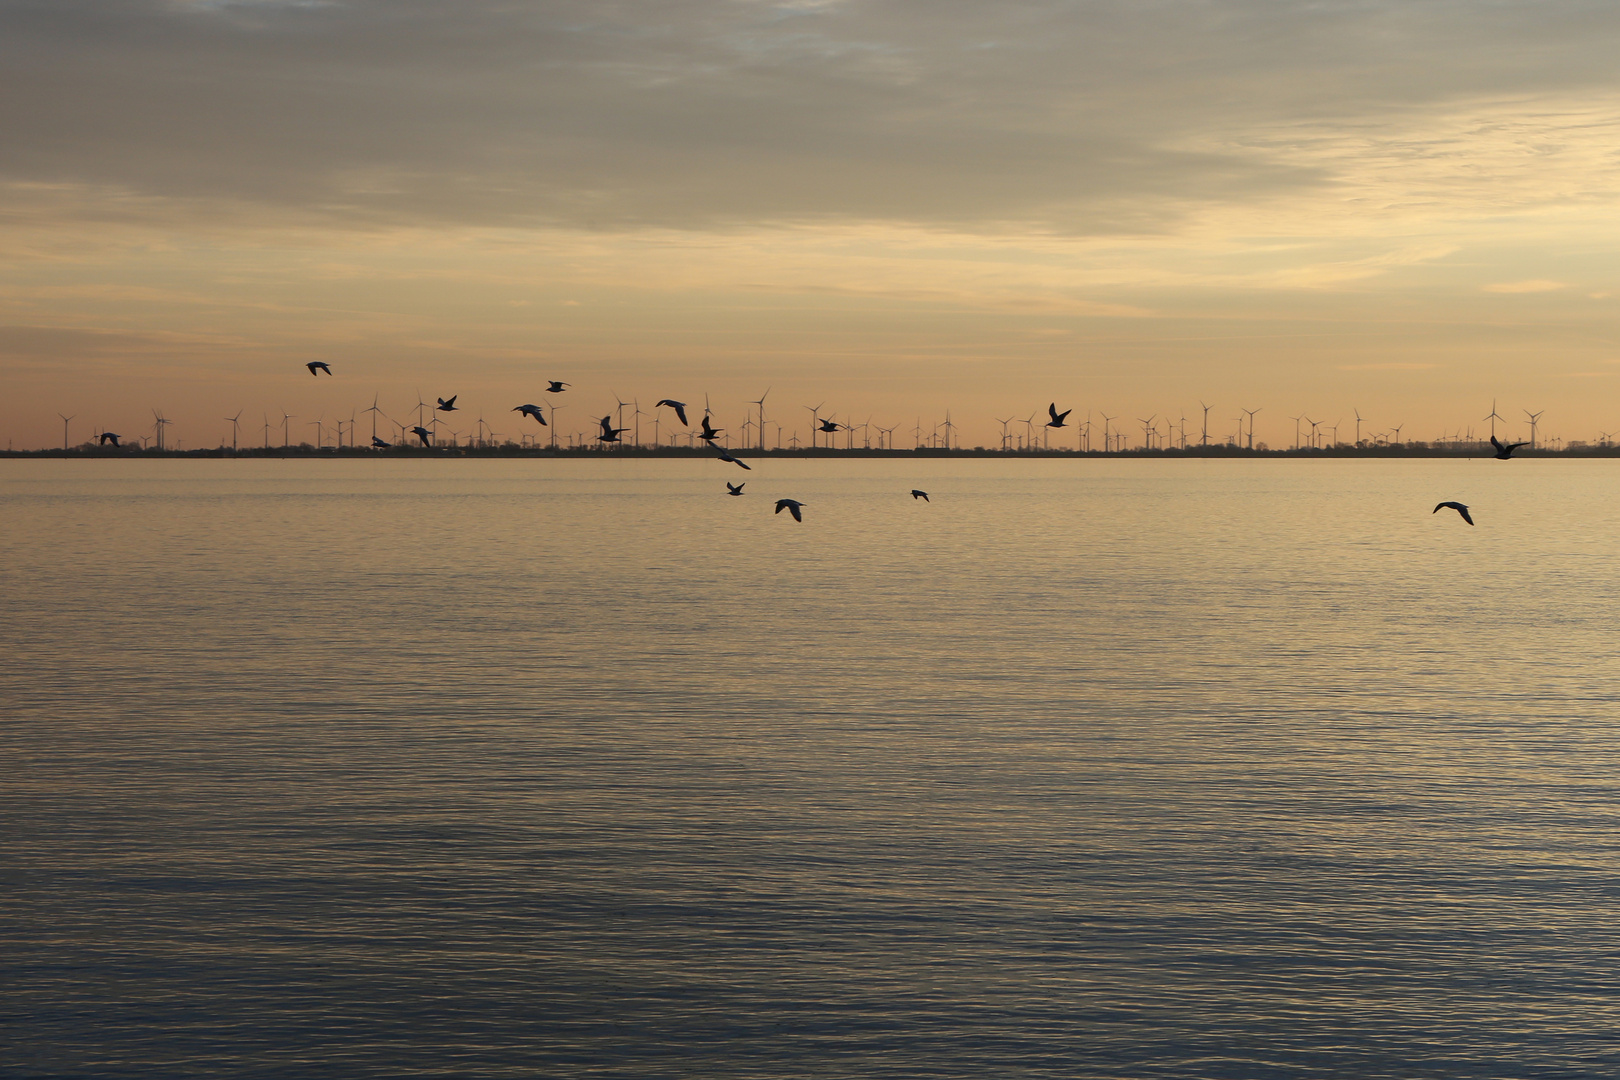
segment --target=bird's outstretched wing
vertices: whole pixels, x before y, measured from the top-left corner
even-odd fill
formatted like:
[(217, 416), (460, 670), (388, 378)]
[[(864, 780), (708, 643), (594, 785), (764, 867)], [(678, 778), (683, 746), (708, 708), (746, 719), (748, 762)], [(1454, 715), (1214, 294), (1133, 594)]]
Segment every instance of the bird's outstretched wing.
[(1474, 522), (1469, 512), (1469, 508), (1464, 504), (1454, 501), (1445, 501), (1437, 504), (1431, 513), (1436, 513), (1441, 509), (1448, 508), (1457, 511), (1464, 521), (1473, 526)]

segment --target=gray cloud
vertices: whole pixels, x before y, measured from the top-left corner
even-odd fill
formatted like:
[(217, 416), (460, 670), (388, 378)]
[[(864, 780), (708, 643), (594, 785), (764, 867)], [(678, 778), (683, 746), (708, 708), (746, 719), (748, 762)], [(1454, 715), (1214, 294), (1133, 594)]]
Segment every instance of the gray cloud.
[(419, 223), (705, 228), (758, 223), (873, 220), (978, 229), (1011, 223), (1063, 232), (1154, 231), (1201, 203), (1258, 200), (1332, 179), (1265, 150), (1188, 152), (1191, 139), (1240, 146), (1249, 127), (1294, 119), (1325, 123), (1418, 108), (1463, 97), (1612, 86), (1620, 10), (1604, 2), (1232, 2), (907, 0), (812, 3), (686, 0), (641, 3), (390, 0), (314, 3), (149, 0), (0, 1), (0, 178), (13, 183), (61, 184), (246, 213), (313, 215), (334, 224)]

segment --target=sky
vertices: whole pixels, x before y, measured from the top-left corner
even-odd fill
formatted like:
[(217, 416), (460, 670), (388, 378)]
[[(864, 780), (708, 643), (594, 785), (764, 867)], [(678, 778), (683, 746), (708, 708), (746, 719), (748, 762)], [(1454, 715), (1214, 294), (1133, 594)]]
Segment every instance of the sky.
[[(710, 401), (728, 427), (769, 387), (768, 418), (805, 429), (810, 407), (911, 432), (951, 415), (962, 443), (999, 443), (1001, 418), (1064, 407), (1099, 416), (1188, 418), (1222, 439), (1254, 408), (1257, 441), (1291, 445), (1298, 415), (1408, 438), (1486, 429), (1491, 403), (1522, 436), (1525, 410), (1542, 411), (1541, 434), (1593, 440), (1620, 420), (1620, 4), (1560, 0), (1242, 2), (997, 0), (652, 0), (642, 3), (498, 0), (0, 0), (0, 437), (19, 449), (60, 444), (65, 413), (75, 443), (97, 428), (149, 435), (155, 408), (172, 420), (170, 444), (218, 445), (239, 411), (244, 429), (349, 416), (376, 401), (398, 419), (441, 394), (515, 434), (514, 405), (539, 400), (547, 378), (570, 381), (564, 424), (582, 427), (620, 399)], [(329, 361), (335, 377), (311, 379), (306, 361)]]

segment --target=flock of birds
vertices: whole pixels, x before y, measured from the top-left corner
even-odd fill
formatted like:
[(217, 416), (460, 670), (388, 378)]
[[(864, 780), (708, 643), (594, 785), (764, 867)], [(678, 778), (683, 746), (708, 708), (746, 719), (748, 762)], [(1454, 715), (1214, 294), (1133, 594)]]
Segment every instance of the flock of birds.
[[(716, 441), (724, 429), (713, 427), (710, 416), (706, 414), (700, 418), (701, 427), (696, 435), (717, 452), (718, 460), (737, 465), (747, 472), (753, 468)], [(611, 413), (597, 421), (601, 430), (596, 440), (604, 444), (621, 442), (620, 436), (628, 429), (613, 426)], [(789, 497), (775, 500), (775, 515), (787, 510), (796, 522), (802, 522), (804, 502)], [(655, 404), (655, 408), (670, 408), (683, 426), (690, 427), (686, 402), (664, 397)], [(543, 408), (536, 404), (526, 403), (514, 407), (512, 411), (534, 419), (542, 426), (547, 426)], [(1059, 413), (1053, 403), (1049, 408), (1051, 420), (1047, 427), (1063, 427), (1070, 410)], [(448, 398), (438, 398), (435, 411), (450, 412), (457, 411), (456, 394)], [(306, 364), (310, 373), (318, 378), (320, 373), (333, 374), (327, 362), (313, 361)], [(419, 424), (409, 430), (419, 438), (424, 446), (431, 445), (431, 431)], [(547, 393), (563, 393), (573, 384), (559, 380), (548, 380)], [(744, 496), (746, 481), (734, 484), (726, 481), (727, 495), (735, 497)], [(841, 430), (842, 426), (829, 419), (820, 422), (818, 430), (830, 434)], [(931, 502), (927, 492), (920, 489), (910, 489), (911, 498)], [(392, 445), (373, 435), (372, 445), (380, 450)]]
[[(708, 414), (702, 417), (698, 437), (716, 451), (719, 459), (751, 472), (751, 467), (724, 447), (716, 445), (716, 439), (724, 430), (713, 427)], [(604, 444), (621, 442), (620, 437), (628, 428), (614, 427), (611, 413), (598, 420), (600, 430), (597, 441)], [(1492, 433), (1490, 440), (1497, 460), (1510, 460), (1513, 452), (1529, 444), (1525, 442), (1503, 443)], [(663, 397), (656, 403), (655, 408), (669, 407), (683, 426), (690, 427), (685, 402)], [(795, 521), (802, 522), (803, 501), (783, 497), (775, 502), (775, 514), (787, 510)], [(1431, 514), (1447, 509), (1455, 510), (1470, 527), (1475, 524), (1468, 506), (1458, 501), (1449, 500), (1437, 503)], [(548, 426), (542, 408), (531, 402), (513, 407), (512, 411), (534, 419), (542, 426)], [(1049, 404), (1047, 428), (1063, 428), (1072, 410), (1058, 411), (1054, 402)], [(323, 372), (329, 376), (334, 375), (327, 361), (309, 361), (306, 366), (312, 376), (318, 377)], [(435, 411), (455, 412), (458, 394), (447, 398), (437, 397)], [(424, 446), (431, 446), (432, 431), (419, 424), (408, 430), (418, 437)], [(112, 431), (99, 434), (100, 445), (121, 446), (120, 436)], [(563, 393), (572, 383), (549, 379), (546, 393)], [(818, 431), (830, 434), (839, 431), (842, 427), (830, 419), (820, 421)], [(745, 482), (735, 484), (726, 481), (727, 495), (737, 497), (744, 495)], [(911, 498), (931, 502), (926, 490), (910, 489)], [(373, 448), (386, 449), (393, 445), (374, 435), (372, 441)]]

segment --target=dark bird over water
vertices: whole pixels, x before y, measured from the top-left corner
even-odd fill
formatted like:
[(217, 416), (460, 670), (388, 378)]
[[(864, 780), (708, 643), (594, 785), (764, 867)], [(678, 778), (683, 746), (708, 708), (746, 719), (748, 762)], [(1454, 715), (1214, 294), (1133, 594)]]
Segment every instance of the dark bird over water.
[(783, 509), (787, 509), (795, 520), (802, 522), (801, 508), (804, 504), (796, 500), (790, 499), (778, 499), (775, 505), (775, 513), (780, 513)]
[(518, 411), (524, 415), (533, 417), (543, 426), (548, 426), (543, 414), (543, 410), (539, 406), (532, 404), (525, 404), (514, 408), (512, 411)]
[(672, 399), (661, 399), (656, 403), (655, 407), (667, 406), (672, 407), (683, 426), (690, 426), (685, 411), (685, 403), (680, 402)]
[(1073, 411), (1072, 409), (1059, 413), (1056, 409), (1055, 402), (1049, 404), (1049, 414), (1052, 419), (1044, 426), (1059, 428), (1067, 426), (1065, 421), (1067, 416)]
[(389, 448), (393, 445), (374, 435), (372, 438), (371, 444), (373, 448)]
[(121, 446), (119, 434), (110, 432), (102, 432), (99, 436), (99, 445), (106, 445), (109, 441), (115, 447)]
[(564, 388), (572, 384), (565, 382), (552, 380), (548, 380), (549, 384), (546, 392), (551, 393), (559, 393), (564, 392)]
[(1445, 501), (1437, 504), (1431, 513), (1436, 513), (1443, 508), (1448, 508), (1456, 510), (1464, 521), (1473, 526), (1474, 522), (1469, 513), (1469, 509), (1466, 505), (1456, 501)]
[(409, 430), (420, 439), (422, 445), (427, 446), (431, 446), (431, 431), (423, 426), (418, 425)]
[(717, 447), (719, 459), (723, 461), (735, 464), (749, 472), (752, 468), (739, 458), (732, 455), (729, 450), (723, 447)]
[(611, 414), (602, 418), (599, 422), (601, 429), (601, 434), (597, 437), (597, 441), (617, 443), (621, 441), (618, 436), (627, 428), (614, 428), (611, 424)]
[(313, 361), (306, 364), (307, 367), (312, 375), (318, 377), (320, 371), (324, 371), (330, 376), (333, 374), (327, 362)]
[(745, 486), (746, 482), (735, 484), (726, 481), (726, 486), (728, 490), (728, 495), (733, 496), (742, 496), (744, 493), (743, 489)]
[(1524, 442), (1505, 444), (1492, 435), (1490, 441), (1496, 450), (1495, 458), (1499, 460), (1510, 460), (1513, 451), (1529, 444)]
[(914, 500), (921, 498), (924, 501), (930, 501), (927, 493), (919, 489), (912, 489), (910, 493)]
[(724, 429), (712, 428), (709, 416), (702, 417), (702, 428), (699, 435), (703, 440), (712, 444), (715, 439)]
[(457, 408), (455, 404), (458, 395), (453, 395), (450, 399), (438, 398), (437, 411), (456, 411)]

